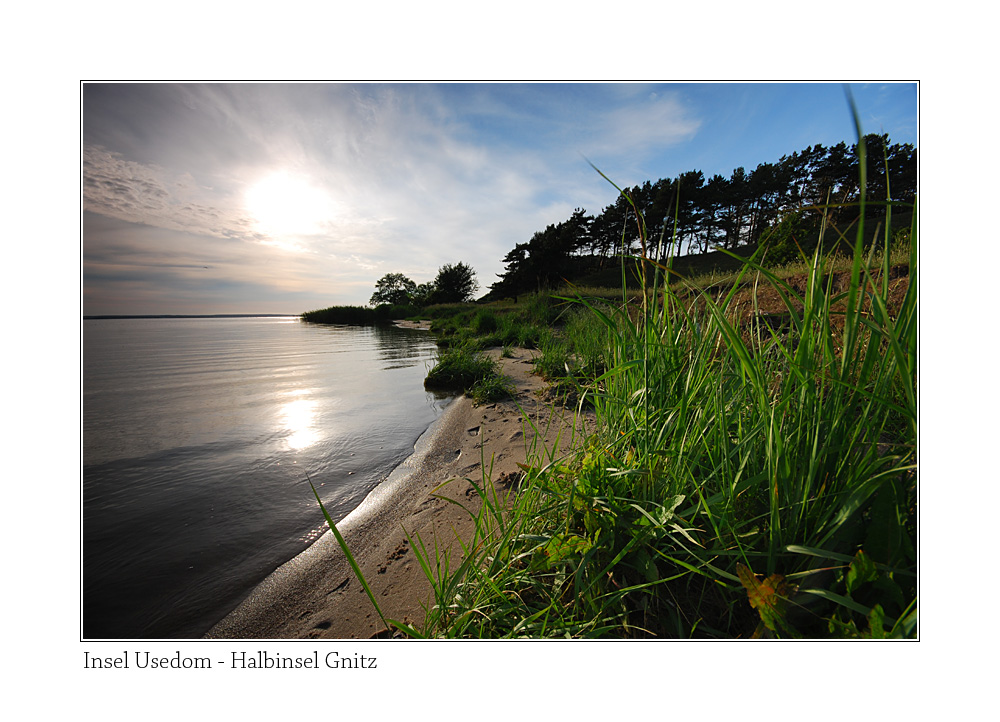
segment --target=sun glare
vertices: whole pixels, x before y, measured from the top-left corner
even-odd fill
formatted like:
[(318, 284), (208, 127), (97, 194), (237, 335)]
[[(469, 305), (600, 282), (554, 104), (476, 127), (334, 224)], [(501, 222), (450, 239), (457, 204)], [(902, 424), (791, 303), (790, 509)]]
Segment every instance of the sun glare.
[(321, 231), (323, 224), (333, 216), (333, 207), (330, 197), (322, 190), (312, 185), (302, 178), (286, 173), (276, 173), (259, 181), (246, 192), (245, 201), (247, 209), (257, 222), (258, 230), (272, 237), (302, 236), (315, 234)]
[(316, 402), (305, 398), (301, 398), (285, 404), (281, 410), (282, 424), (288, 433), (286, 441), (292, 450), (301, 450), (315, 443), (319, 438), (319, 433), (315, 426)]

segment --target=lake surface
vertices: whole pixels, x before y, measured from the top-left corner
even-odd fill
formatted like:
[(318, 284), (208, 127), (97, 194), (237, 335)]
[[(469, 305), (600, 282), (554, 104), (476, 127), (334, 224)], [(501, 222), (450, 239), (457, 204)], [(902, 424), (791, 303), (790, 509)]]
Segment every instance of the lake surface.
[(306, 478), (311, 478), (335, 522), (346, 515), (412, 451), (416, 439), (442, 413), (450, 398), (425, 391), (422, 384), (437, 349), (428, 333), (392, 327), (319, 326), (287, 317), (84, 320), (83, 325), (83, 510), (83, 634), (85, 638), (188, 638), (201, 636), (274, 569), (304, 549), (327, 528)]

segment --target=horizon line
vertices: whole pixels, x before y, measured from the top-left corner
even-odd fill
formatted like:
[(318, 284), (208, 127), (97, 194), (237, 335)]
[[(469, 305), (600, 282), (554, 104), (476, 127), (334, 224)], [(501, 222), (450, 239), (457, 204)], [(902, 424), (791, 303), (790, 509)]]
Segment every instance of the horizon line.
[(227, 318), (282, 317), (301, 317), (302, 314), (278, 313), (251, 313), (247, 314), (117, 314), (83, 315), (82, 320), (135, 319), (166, 318)]

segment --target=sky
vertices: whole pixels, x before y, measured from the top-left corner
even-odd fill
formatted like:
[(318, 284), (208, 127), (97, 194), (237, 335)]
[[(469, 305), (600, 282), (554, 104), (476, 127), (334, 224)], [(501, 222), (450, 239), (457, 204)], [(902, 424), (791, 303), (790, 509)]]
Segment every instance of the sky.
[[(548, 225), (568, 219), (576, 207), (595, 215), (615, 201), (617, 191), (589, 165), (593, 164), (622, 188), (695, 170), (728, 176), (740, 165), (748, 170), (814, 144), (856, 140), (844, 83), (587, 83), (131, 84), (83, 83), (82, 88), (82, 294), (84, 315), (298, 313), (330, 305), (366, 305), (380, 277), (401, 272), (419, 284), (433, 280), (442, 265), (463, 262), (474, 268), (483, 294), (502, 271), (504, 254)], [(888, 133), (892, 142), (918, 144), (918, 96), (916, 83), (851, 83), (864, 132)]]

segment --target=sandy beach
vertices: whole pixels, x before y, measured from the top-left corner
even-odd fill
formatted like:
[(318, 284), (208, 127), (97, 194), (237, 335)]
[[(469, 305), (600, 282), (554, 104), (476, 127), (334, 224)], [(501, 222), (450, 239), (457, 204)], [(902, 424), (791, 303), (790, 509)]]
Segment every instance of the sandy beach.
[[(481, 502), (469, 479), (482, 482), (484, 464), (496, 488), (503, 493), (513, 493), (522, 473), (517, 464), (525, 463), (533, 449), (554, 449), (559, 456), (566, 452), (581, 434), (593, 431), (593, 418), (545, 401), (546, 383), (532, 373), (534, 352), (516, 348), (512, 358), (501, 358), (499, 349), (488, 352), (501, 361), (503, 372), (516, 384), (517, 398), (479, 406), (466, 396), (456, 399), (416, 444), (414, 454), (401, 465), (337, 526), (387, 618), (420, 626), (430, 600), (430, 586), (406, 537), (420, 538), (427, 549), (448, 548), (454, 566), (462, 556), (458, 538), (470, 539), (472, 527), (470, 514), (444, 497), (448, 497), (475, 511)], [(385, 628), (330, 530), (305, 551), (275, 571), (235, 610), (209, 631), (205, 638), (226, 639), (367, 639), (385, 632)]]

